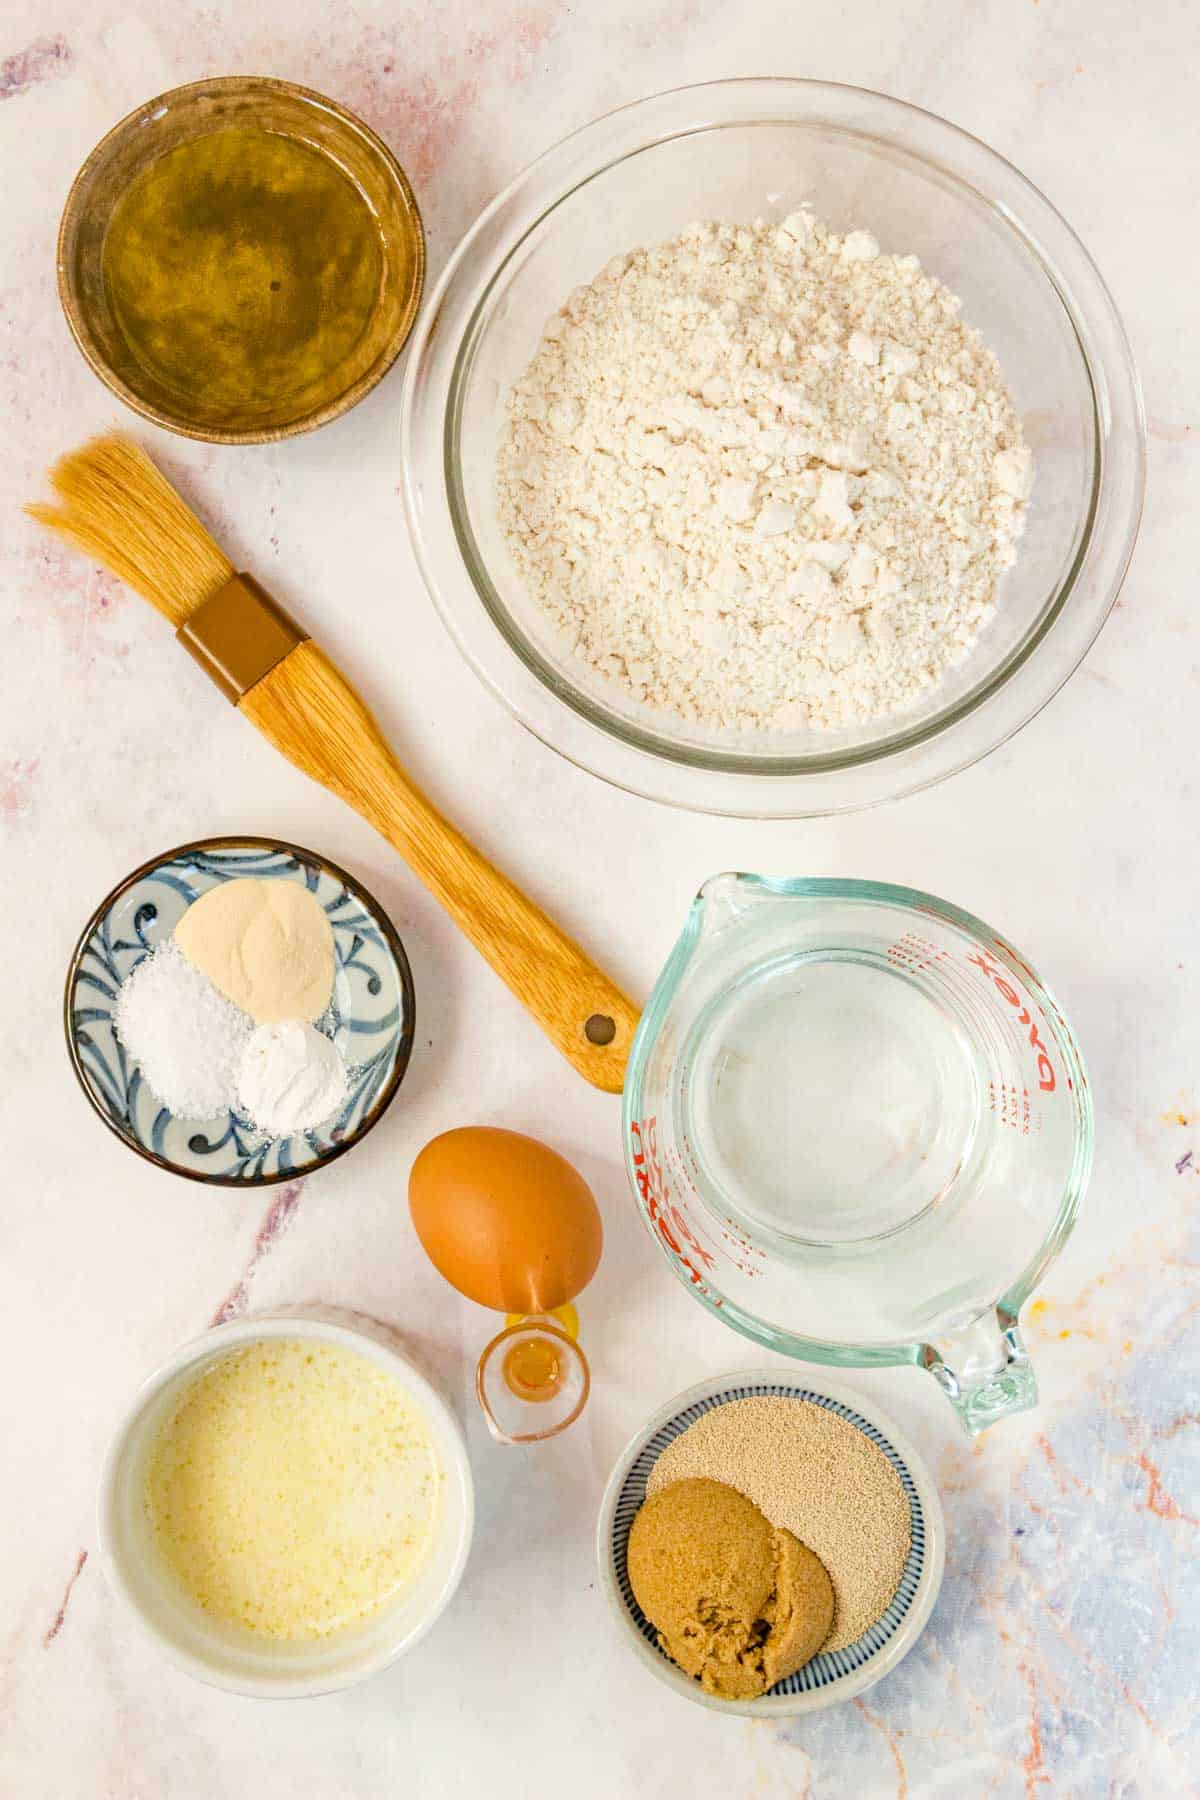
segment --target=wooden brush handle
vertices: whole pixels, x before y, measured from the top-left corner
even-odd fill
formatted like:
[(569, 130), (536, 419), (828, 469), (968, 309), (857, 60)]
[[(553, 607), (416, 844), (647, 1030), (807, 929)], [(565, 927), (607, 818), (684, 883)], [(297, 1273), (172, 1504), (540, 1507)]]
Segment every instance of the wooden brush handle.
[(365, 703), (316, 644), (306, 639), (240, 698), (239, 709), (297, 768), (339, 796), (371, 823), (397, 850), (579, 1073), (603, 1091), (620, 1092), (639, 1011), (564, 931), (477, 851), (434, 807), (404, 774)]

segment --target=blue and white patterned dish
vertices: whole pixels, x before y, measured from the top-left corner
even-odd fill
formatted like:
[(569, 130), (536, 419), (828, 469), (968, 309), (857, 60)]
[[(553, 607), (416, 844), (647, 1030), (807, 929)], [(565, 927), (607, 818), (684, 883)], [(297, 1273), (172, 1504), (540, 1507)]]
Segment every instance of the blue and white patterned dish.
[[(861, 1694), (890, 1672), (912, 1647), (927, 1622), (941, 1584), (944, 1562), (944, 1532), (941, 1506), (930, 1474), (913, 1446), (862, 1397), (852, 1391), (824, 1381), (798, 1384), (780, 1380), (771, 1372), (752, 1371), (703, 1383), (670, 1401), (628, 1445), (609, 1480), (598, 1520), (597, 1551), (601, 1584), (615, 1618), (647, 1667), (686, 1697), (718, 1711), (775, 1717), (820, 1710)], [(632, 1522), (644, 1500), (651, 1470), (666, 1447), (706, 1411), (722, 1404), (761, 1395), (807, 1401), (823, 1406), (860, 1430), (887, 1455), (899, 1475), (910, 1508), (911, 1550), (895, 1596), (882, 1617), (857, 1641), (841, 1651), (820, 1654), (758, 1699), (737, 1702), (709, 1695), (659, 1648), (655, 1627), (645, 1618), (633, 1595), (626, 1570), (627, 1545)]]
[[(414, 1031), (414, 995), (408, 960), (393, 926), (373, 898), (344, 871), (310, 851), (271, 839), (211, 839), (174, 849), (137, 870), (106, 898), (84, 929), (71, 962), (66, 984), (65, 1017), (69, 1054), (83, 1090), (107, 1126), (142, 1156), (189, 1178), (227, 1185), (262, 1186), (301, 1175), (340, 1156), (375, 1124), (395, 1094), (409, 1061)], [(228, 880), (243, 876), (301, 882), (318, 898), (331, 922), (337, 964), (331, 1005), (316, 1025), (338, 1045), (349, 1070), (349, 1095), (337, 1115), (316, 1128), (281, 1139), (267, 1140), (234, 1110), (206, 1120), (177, 1118), (159, 1104), (115, 1034), (113, 1018), (118, 988), (140, 961), (172, 932), (186, 908), (205, 891)]]

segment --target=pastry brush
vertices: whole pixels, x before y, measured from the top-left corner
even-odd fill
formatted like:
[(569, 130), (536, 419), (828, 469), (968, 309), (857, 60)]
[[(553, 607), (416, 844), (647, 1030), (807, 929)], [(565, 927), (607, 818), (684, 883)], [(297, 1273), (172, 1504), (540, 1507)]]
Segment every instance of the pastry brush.
[(59, 504), (31, 504), (27, 512), (109, 568), (153, 605), (174, 627), (178, 638), (237, 708), (293, 765), (348, 803), (391, 843), (580, 1074), (603, 1091), (619, 1092), (638, 1015), (636, 1007), (561, 929), (449, 823), (404, 773), (365, 703), (328, 657), (250, 575), (238, 573), (217, 543), (141, 448), (121, 435), (103, 436), (60, 459), (49, 476)]

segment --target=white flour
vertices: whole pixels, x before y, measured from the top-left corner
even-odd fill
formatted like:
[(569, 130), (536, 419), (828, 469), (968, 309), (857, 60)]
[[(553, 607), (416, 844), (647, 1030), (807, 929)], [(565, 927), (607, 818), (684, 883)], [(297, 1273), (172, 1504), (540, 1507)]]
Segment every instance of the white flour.
[(1032, 463), (996, 359), (958, 315), (960, 302), (909, 256), (884, 255), (868, 232), (831, 233), (804, 208), (779, 225), (695, 224), (674, 242), (615, 259), (550, 321), (534, 361), (512, 392), (498, 463), (499, 518), (524, 578), (571, 651), (634, 698), (706, 728), (777, 732), (849, 725), (904, 709), (967, 653), (990, 614), (997, 577), (1012, 560), (1032, 482)]

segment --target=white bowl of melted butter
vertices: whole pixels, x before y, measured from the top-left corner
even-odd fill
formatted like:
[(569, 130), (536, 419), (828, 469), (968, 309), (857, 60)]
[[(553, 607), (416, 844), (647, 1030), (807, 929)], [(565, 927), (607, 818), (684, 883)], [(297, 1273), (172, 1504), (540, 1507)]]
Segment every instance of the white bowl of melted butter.
[(464, 1569), (473, 1527), (473, 1486), (462, 1430), (442, 1399), (380, 1329), (300, 1316), (274, 1316), (219, 1326), (181, 1349), (145, 1383), (114, 1439), (103, 1470), (99, 1502), (100, 1548), (109, 1581), (170, 1659), (204, 1681), (245, 1695), (291, 1697), (334, 1691), (369, 1677), (410, 1649), (448, 1605)]

